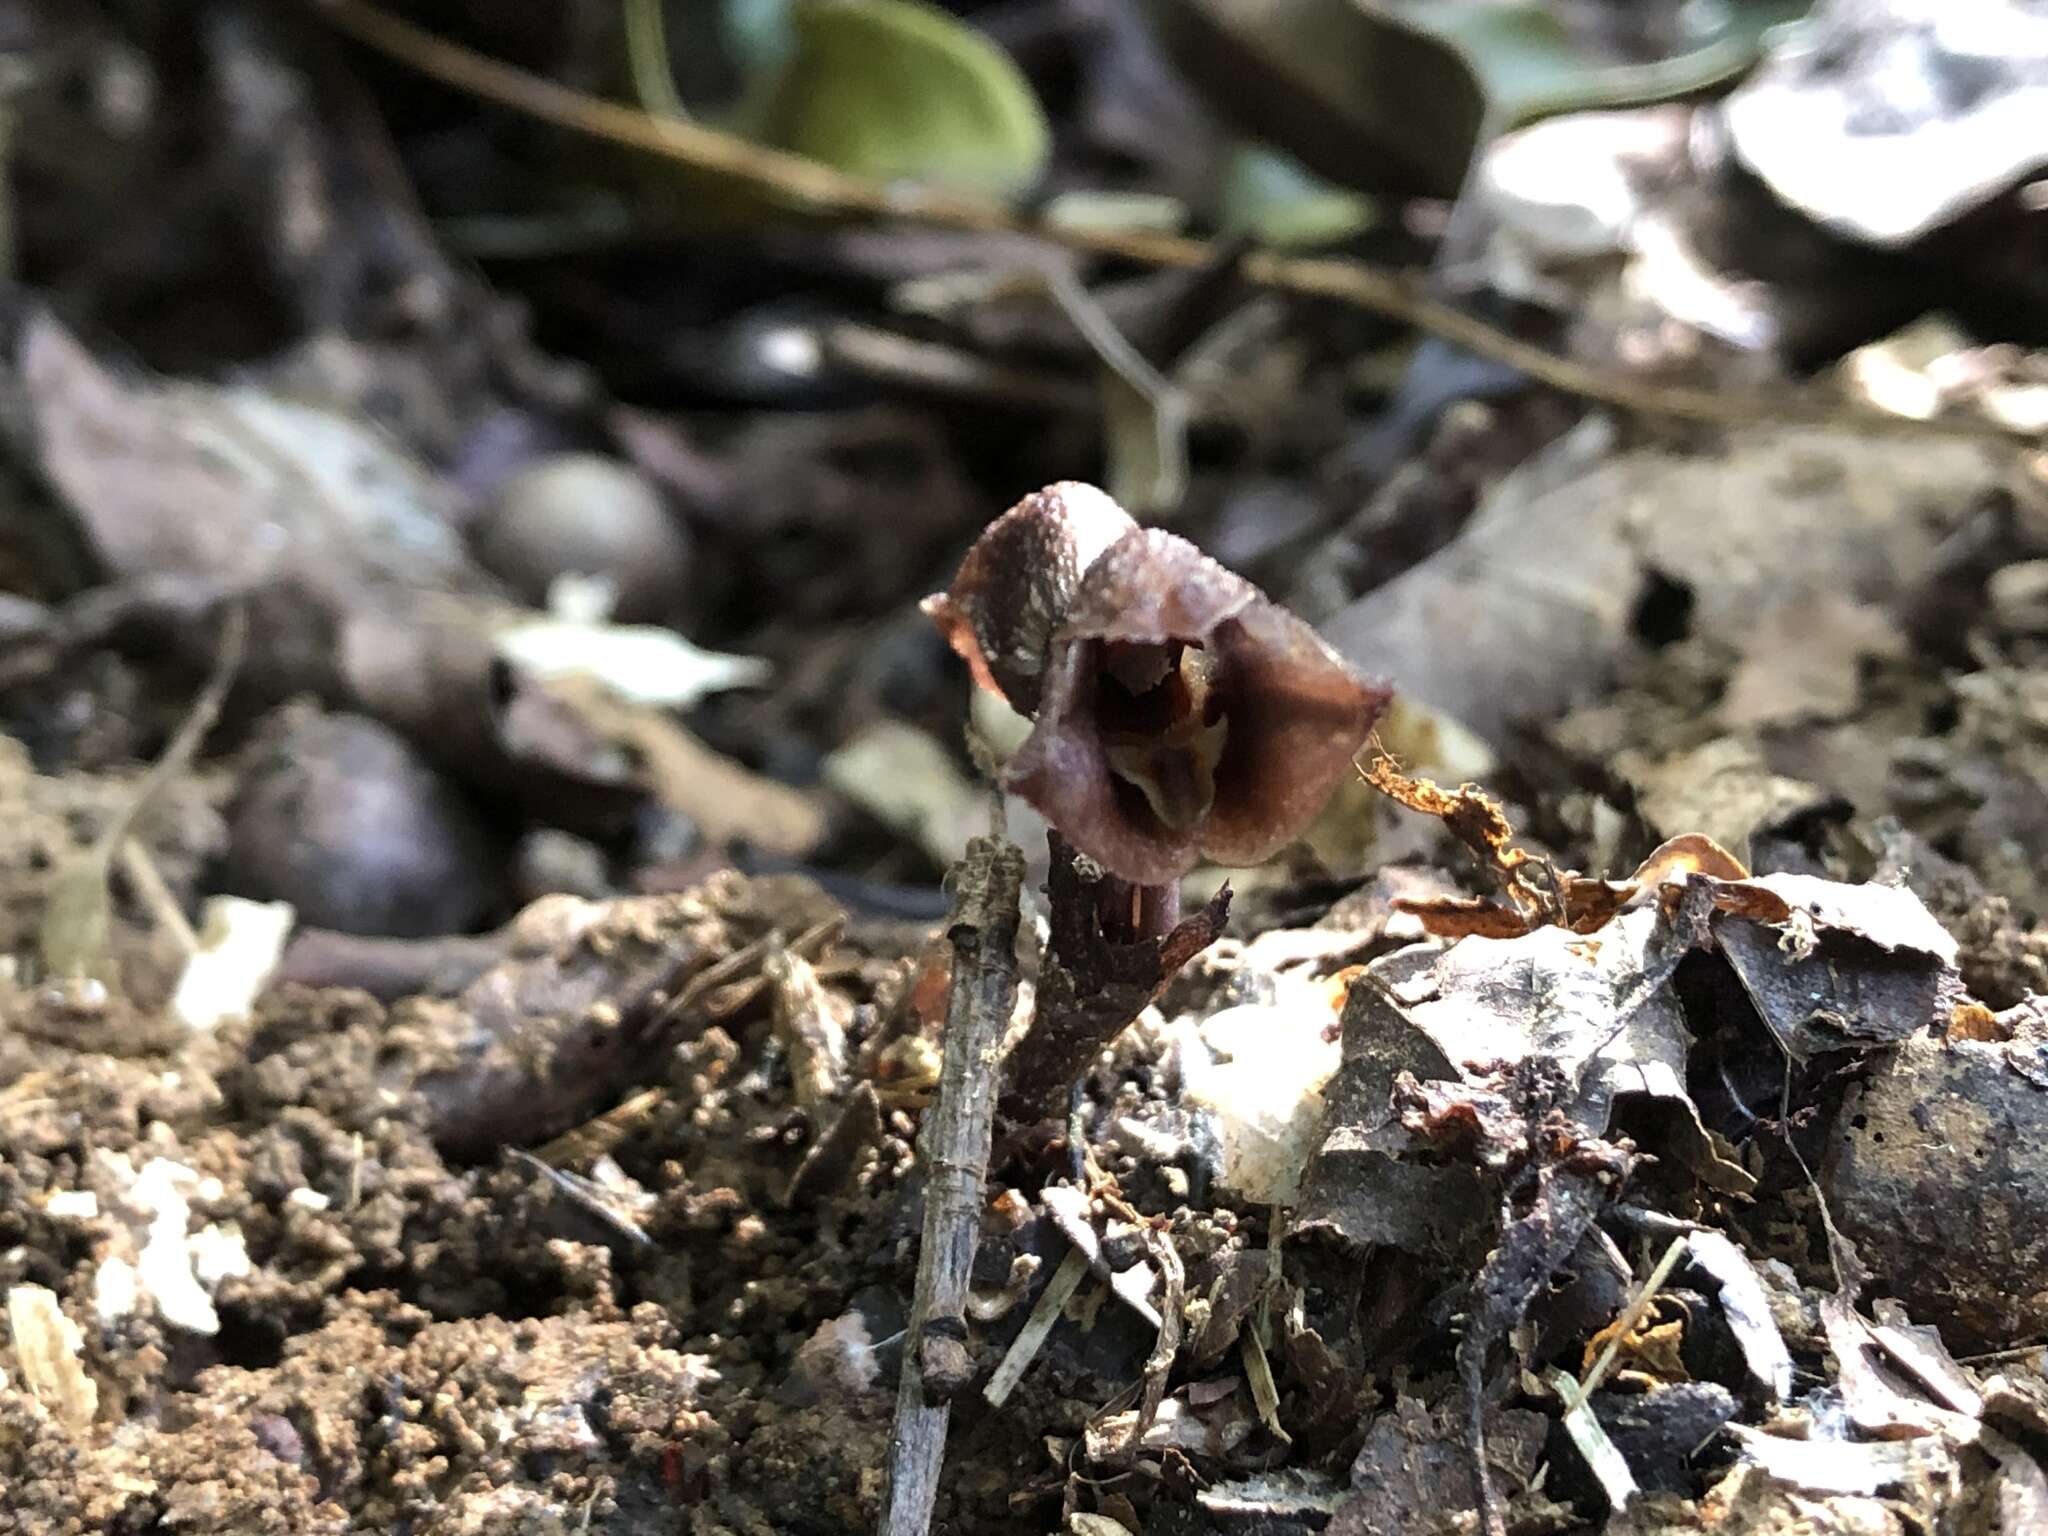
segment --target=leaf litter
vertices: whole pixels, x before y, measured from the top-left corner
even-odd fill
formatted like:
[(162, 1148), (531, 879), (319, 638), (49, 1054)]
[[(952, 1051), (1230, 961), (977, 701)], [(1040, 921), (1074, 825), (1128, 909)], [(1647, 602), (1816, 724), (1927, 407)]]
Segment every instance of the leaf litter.
[[(1423, 18), (1404, 35), (1463, 84), (1400, 123), (1319, 102), (1332, 62), (1279, 51), (1308, 95), (1233, 68), (1234, 110), (1337, 180), (1329, 264), (1119, 225), (1232, 231), (1231, 169), (1271, 152), (1224, 128), (1197, 35), (1115, 6), (974, 11), (802, 6), (797, 53), (580, 17), (565, 35), (492, 4), (511, 77), (571, 104), (614, 52), (673, 147), (717, 148), (728, 197), (666, 160), (578, 159), (552, 129), (449, 107), (429, 128), (333, 36), (224, 11), (197, 36), (198, 73), (108, 8), (35, 68), (93, 67), (94, 89), (29, 93), (11, 150), (24, 288), (6, 304), (14, 440), (0, 606), (0, 1283), (0, 1530), (1168, 1531), (2038, 1529), (2048, 1517), (2040, 1134), (2048, 1092), (2039, 569), (2048, 550), (2039, 449), (1872, 431), (1871, 417), (2038, 432), (2040, 359), (1986, 310), (2025, 223), (2025, 144), (1895, 189), (1814, 169), (1906, 142), (1991, 144), (1974, 117), (2036, 89), (2016, 43), (1971, 105), (1916, 88), (1974, 45), (1904, 6), (1818, 6), (1811, 30), (1736, 37), (1750, 82), (1672, 14), (1565, 38), (1528, 6), (1526, 49), (1574, 72), (1562, 97), (1513, 98), (1504, 42)], [(1539, 354), (1466, 315), (1483, 367), (1356, 309), (1366, 250), (1427, 248), (1446, 293), (1514, 305)], [(1582, 404), (1683, 399), (1686, 387), (1740, 408), (1713, 435)], [(947, 180), (1092, 221), (1066, 233), (922, 184)], [(1369, 184), (1374, 164), (1469, 190), (1449, 214)], [(951, 230), (787, 218), (793, 174), (805, 207), (941, 217)], [(1611, 94), (1642, 61), (1702, 70), (1674, 99)], [(227, 614), (248, 615), (242, 667), (207, 685)], [(445, 67), (353, 2), (320, 13)], [(1803, 409), (1776, 421), (1750, 391), (1813, 375)], [(59, 143), (98, 145), (102, 176), (51, 175)], [(1354, 17), (1333, 36), (1377, 48), (1403, 28)], [(1018, 292), (1057, 260), (1060, 312)], [(1093, 469), (1150, 522), (1071, 477)]]

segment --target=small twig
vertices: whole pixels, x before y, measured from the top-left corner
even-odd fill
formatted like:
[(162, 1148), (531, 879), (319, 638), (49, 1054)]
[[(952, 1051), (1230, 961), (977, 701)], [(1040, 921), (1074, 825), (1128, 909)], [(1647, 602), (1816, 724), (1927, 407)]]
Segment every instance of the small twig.
[(1618, 1514), (1639, 1490), (1625, 1459), (1583, 1400), (1588, 1388), (1579, 1387), (1568, 1373), (1554, 1368), (1546, 1379), (1568, 1404), (1563, 1416), (1564, 1428), (1599, 1483), (1613, 1513)]
[(1185, 1268), (1167, 1230), (1147, 1222), (1142, 1229), (1147, 1247), (1162, 1276), (1159, 1322), (1155, 1343), (1144, 1366), (1138, 1407), (1129, 1433), (1118, 1452), (1117, 1461), (1127, 1462), (1134, 1457), (1157, 1417), (1182, 1336), (1185, 1295)]
[(641, 107), (653, 116), (684, 121), (690, 116), (676, 89), (666, 35), (664, 0), (624, 0), (624, 29), (626, 49), (635, 92)]
[(999, 400), (1009, 407), (1081, 414), (1097, 409), (1097, 395), (1085, 382), (1047, 371), (995, 363), (966, 350), (908, 336), (877, 326), (844, 320), (824, 327), (819, 335), (828, 359), (842, 367), (863, 374), (870, 380), (971, 398)]
[(1957, 1363), (1972, 1367), (2020, 1360), (2039, 1353), (2048, 1348), (2048, 1344), (2038, 1341), (2033, 1343), (1984, 1353), (1957, 1356)]
[[(568, 130), (739, 179), (802, 209), (830, 215), (907, 218), (969, 233), (1024, 235), (1066, 249), (1169, 268), (1200, 269), (1214, 262), (1213, 242), (1147, 231), (1049, 223), (1016, 215), (1000, 203), (930, 187), (879, 183), (679, 119), (663, 118), (585, 94), (457, 45), (359, 0), (307, 0), (355, 40), (451, 86)], [(2039, 434), (1977, 418), (1907, 418), (1856, 408), (1817, 394), (1740, 395), (1660, 384), (1601, 370), (1547, 351), (1428, 295), (1419, 279), (1342, 258), (1295, 258), (1255, 249), (1238, 264), (1241, 277), (1258, 286), (1343, 302), (1429, 333), (1566, 393), (1625, 412), (1730, 425), (1762, 423), (1813, 425), (1888, 434), (2035, 443)]]
[(655, 1113), (670, 1097), (667, 1087), (655, 1087), (642, 1090), (583, 1123), (541, 1145), (534, 1154), (541, 1162), (556, 1168), (578, 1163), (586, 1165), (612, 1152), (636, 1130), (649, 1122)]
[(1629, 1304), (1610, 1331), (1610, 1335), (1590, 1370), (1565, 1396), (1563, 1411), (1567, 1416), (1578, 1410), (1603, 1383), (1617, 1356), (1623, 1341), (1638, 1325), (1659, 1291), (1688, 1249), (1690, 1237), (1682, 1235), (1673, 1239), (1660, 1259), (1642, 1283)]
[(1071, 1245), (1011, 1346), (984, 1388), (984, 1397), (991, 1407), (1000, 1407), (1021, 1380), (1057, 1322), (1069, 1299), (1092, 1270), (1088, 1257), (1079, 1247)]
[(1121, 332), (1112, 318), (1065, 262), (1050, 263), (1039, 272), (1051, 298), (1090, 347), (1105, 370), (1104, 388), (1124, 390), (1142, 404), (1150, 419), (1154, 473), (1150, 485), (1118, 485), (1126, 476), (1112, 476), (1111, 491), (1135, 507), (1169, 510), (1178, 506), (1185, 492), (1189, 469), (1187, 440), (1190, 410), (1186, 392), (1156, 369)]
[[(1492, 1478), (1487, 1449), (1485, 1382), (1488, 1352), (1520, 1323), (1535, 1297), (1564, 1263), (1616, 1193), (1627, 1172), (1630, 1157), (1623, 1149), (1585, 1139), (1573, 1145), (1567, 1161), (1538, 1166), (1534, 1199), (1525, 1215), (1503, 1220), (1502, 1236), (1474, 1283), (1475, 1305), (1455, 1355), (1466, 1403), (1465, 1435), (1483, 1536), (1507, 1536), (1506, 1512)], [(1540, 1133), (1532, 1116), (1532, 1140)]]
[(919, 1268), (892, 1436), (888, 1486), (880, 1527), (883, 1536), (922, 1536), (928, 1530), (944, 1453), (951, 1397), (964, 1387), (973, 1367), (967, 1348), (965, 1305), (982, 1214), (984, 1185), (993, 1132), (996, 1064), (1015, 1004), (1018, 981), (1016, 953), (1024, 863), (1021, 850), (999, 837), (974, 838), (957, 870), (957, 899), (948, 935), (954, 957), (940, 1086), (919, 1140), (927, 1177)]
[[(808, 929), (786, 943), (774, 932), (747, 944), (689, 978), (673, 995), (657, 1002), (650, 1017), (636, 1025), (636, 1032), (650, 1044), (668, 1044), (693, 1013), (708, 1002), (712, 993), (732, 983), (737, 991), (716, 1013), (729, 1013), (746, 1004), (770, 983), (759, 967), (771, 953), (779, 949), (809, 960), (837, 940), (844, 927), (844, 917), (833, 917)], [(658, 984), (656, 990), (663, 992), (681, 978), (679, 973)]]
[(1283, 1444), (1292, 1444), (1292, 1437), (1285, 1429), (1279, 1417), (1280, 1396), (1265, 1344), (1258, 1326), (1246, 1327), (1240, 1336), (1240, 1347), (1246, 1377), (1258, 1415), (1271, 1434)]

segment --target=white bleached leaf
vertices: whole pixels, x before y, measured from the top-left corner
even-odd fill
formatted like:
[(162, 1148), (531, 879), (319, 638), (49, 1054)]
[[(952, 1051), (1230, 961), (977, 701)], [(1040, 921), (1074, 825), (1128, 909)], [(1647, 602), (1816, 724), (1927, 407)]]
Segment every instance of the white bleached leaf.
[(580, 675), (591, 677), (617, 696), (639, 704), (685, 709), (711, 693), (764, 684), (773, 673), (769, 663), (759, 658), (703, 651), (668, 629), (652, 626), (625, 626), (538, 617), (513, 622), (495, 636), (497, 655), (532, 676), (542, 679)]

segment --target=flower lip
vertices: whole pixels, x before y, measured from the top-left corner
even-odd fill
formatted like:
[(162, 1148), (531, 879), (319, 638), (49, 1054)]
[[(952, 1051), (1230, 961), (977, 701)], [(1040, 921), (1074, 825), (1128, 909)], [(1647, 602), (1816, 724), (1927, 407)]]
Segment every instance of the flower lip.
[[(1349, 765), (1390, 696), (1386, 688), (1360, 680), (1305, 622), (1174, 534), (1138, 527), (1093, 488), (1061, 485), (1027, 499), (992, 525), (971, 551), (952, 590), (925, 605), (981, 681), (1036, 718), (1031, 733), (1008, 767), (1003, 784), (1035, 806), (1075, 847), (1121, 878), (1150, 886), (1175, 881), (1203, 858), (1239, 866), (1267, 859), (1306, 828)], [(1124, 532), (1092, 551), (1121, 518)]]

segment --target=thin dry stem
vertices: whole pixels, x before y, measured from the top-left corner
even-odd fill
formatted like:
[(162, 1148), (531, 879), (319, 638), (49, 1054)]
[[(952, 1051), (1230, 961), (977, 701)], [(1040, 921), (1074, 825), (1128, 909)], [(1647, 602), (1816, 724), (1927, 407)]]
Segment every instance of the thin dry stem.
[(880, 1527), (884, 1536), (925, 1536), (938, 1489), (952, 1397), (964, 1387), (973, 1367), (967, 1349), (965, 1305), (981, 1222), (986, 1171), (992, 1142), (998, 1056), (1014, 1008), (1018, 983), (1016, 952), (1024, 861), (1020, 850), (1003, 838), (974, 838), (957, 869), (958, 894), (948, 935), (955, 955), (940, 1086), (919, 1140), (927, 1181), (917, 1284), (906, 1343), (890, 1452), (889, 1485)]

